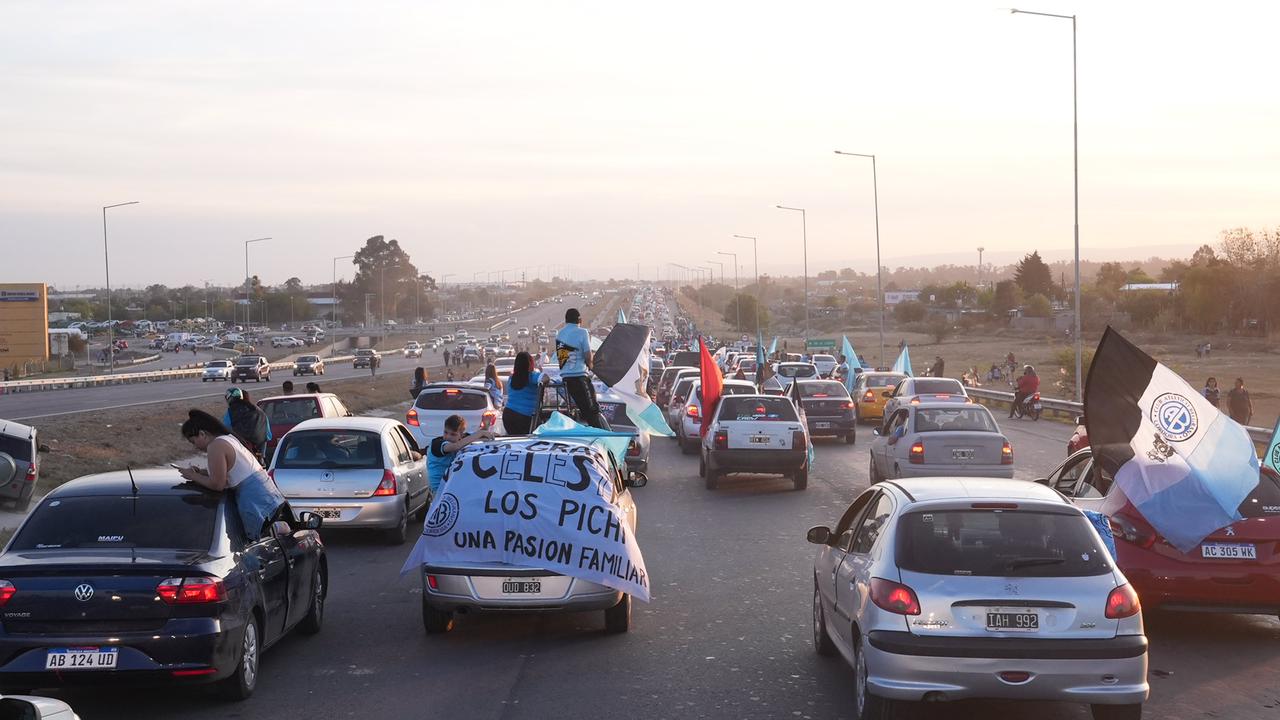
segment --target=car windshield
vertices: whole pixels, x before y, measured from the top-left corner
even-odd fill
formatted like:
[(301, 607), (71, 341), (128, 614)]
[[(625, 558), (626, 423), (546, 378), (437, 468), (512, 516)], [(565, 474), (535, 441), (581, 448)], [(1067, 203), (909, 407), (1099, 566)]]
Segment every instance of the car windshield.
[(298, 361), (302, 363), (315, 363), (320, 361), (320, 358), (318, 356), (310, 355), (299, 357)]
[(1100, 575), (1110, 571), (1109, 553), (1099, 541), (1088, 520), (1078, 513), (1059, 513), (1025, 510), (964, 509), (909, 512), (900, 519), (897, 531), (897, 562), (902, 569), (926, 574), (1005, 577), (1071, 577)]
[(221, 368), (230, 367), (231, 365), (230, 361), (222, 360), (217, 360), (215, 361), (211, 361), (206, 364), (206, 368)]
[(1268, 518), (1280, 515), (1280, 483), (1265, 465), (1260, 473), (1258, 484), (1238, 507), (1240, 514), (1245, 518)]
[(985, 407), (967, 405), (953, 409), (933, 408), (922, 408), (917, 410), (915, 416), (915, 430), (917, 433), (955, 431), (999, 432), (997, 425)]
[(799, 391), (803, 399), (813, 398), (845, 398), (847, 394), (843, 385), (838, 382), (832, 381), (824, 382), (801, 382), (799, 385)]
[(877, 388), (894, 386), (903, 379), (904, 376), (898, 375), (868, 375), (866, 382), (868, 387), (873, 387)]
[(834, 357), (830, 355), (822, 354), (818, 354), (813, 356), (813, 363), (835, 363), (836, 361)]
[(7, 453), (16, 460), (26, 462), (32, 461), (32, 444), (31, 440), (25, 437), (18, 437), (6, 435), (0, 435), (0, 453)]
[(609, 402), (599, 402), (600, 413), (608, 422), (611, 427), (615, 427), (634, 428), (635, 426), (627, 414), (625, 403)]
[(415, 404), (417, 408), (425, 410), (444, 411), (469, 411), (482, 410), (487, 407), (487, 395), (480, 391), (468, 391), (457, 388), (446, 388), (433, 390), (429, 389), (420, 393)]
[(239, 366), (253, 366), (258, 365), (261, 358), (258, 356), (241, 356), (236, 363)]
[(778, 367), (777, 375), (788, 378), (803, 377), (812, 377), (816, 375), (816, 369), (811, 365), (806, 364), (800, 365), (784, 365)]
[(959, 381), (942, 378), (936, 379), (917, 379), (914, 383), (914, 392), (918, 394), (936, 393), (957, 394), (963, 394), (963, 388)]
[(790, 401), (784, 398), (751, 396), (752, 397), (727, 397), (722, 401), (719, 416), (720, 420), (731, 420), (746, 421), (750, 420), (769, 421), (797, 421), (798, 417), (794, 407)]
[(297, 424), (309, 419), (322, 417), (322, 412), (316, 399), (311, 397), (267, 399), (257, 403), (259, 408), (264, 411), (270, 423), (275, 424)]
[(756, 369), (756, 359), (746, 359), (738, 361), (738, 369), (747, 372), (754, 372)]
[(312, 468), (335, 469), (379, 469), (383, 467), (381, 441), (378, 433), (363, 431), (317, 429), (291, 432), (285, 436), (275, 460), (275, 469), (307, 469)]
[(206, 492), (165, 495), (60, 497), (39, 504), (14, 540), (11, 550), (65, 549), (70, 548), (130, 548), (194, 550), (206, 551), (211, 548), (222, 493)]

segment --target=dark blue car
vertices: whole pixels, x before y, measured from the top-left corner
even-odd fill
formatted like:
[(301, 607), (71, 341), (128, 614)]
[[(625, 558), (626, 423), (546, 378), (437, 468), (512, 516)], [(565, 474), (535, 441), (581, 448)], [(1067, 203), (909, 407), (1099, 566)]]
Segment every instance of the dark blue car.
[(220, 683), (220, 690), (231, 699), (247, 698), (257, 686), (260, 654), (295, 627), (309, 634), (321, 630), (328, 568), (316, 518), (307, 513), (293, 527), (278, 521), (257, 541), (246, 540), (231, 494), (207, 491), (166, 469), (109, 473), (79, 478), (49, 493), (19, 529), (0, 558), (0, 689), (25, 689), (87, 684)]
[(798, 380), (794, 389), (798, 394), (811, 437), (832, 436), (843, 438), (847, 444), (853, 444), (856, 440), (856, 428), (855, 405), (847, 390), (841, 382), (832, 380)]

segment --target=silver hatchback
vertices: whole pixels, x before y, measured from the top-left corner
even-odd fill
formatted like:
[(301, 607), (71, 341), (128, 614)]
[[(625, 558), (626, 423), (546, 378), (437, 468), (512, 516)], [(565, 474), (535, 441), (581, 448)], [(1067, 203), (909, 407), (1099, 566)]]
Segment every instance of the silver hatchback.
[(985, 478), (931, 478), (887, 481), (866, 490), (849, 506), (835, 527), (810, 528), (807, 539), (820, 547), (814, 562), (813, 624), (815, 648), (820, 655), (841, 655), (854, 668), (854, 719), (888, 718), (902, 701), (943, 701), (977, 698), (1081, 702), (1090, 704), (1095, 720), (1137, 720), (1147, 696), (1147, 645), (1138, 598), (1087, 517), (1051, 489), (1028, 482)]

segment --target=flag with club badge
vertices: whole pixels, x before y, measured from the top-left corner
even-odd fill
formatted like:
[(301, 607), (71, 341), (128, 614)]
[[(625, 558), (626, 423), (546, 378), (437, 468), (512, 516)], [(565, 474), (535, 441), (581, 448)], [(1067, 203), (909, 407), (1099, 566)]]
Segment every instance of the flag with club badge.
[(1216, 408), (1183, 379), (1108, 327), (1095, 353), (1085, 388), (1086, 425), (1094, 456), (1138, 510), (1168, 542), (1183, 553), (1191, 552), (1206, 536), (1242, 518), (1238, 507), (1259, 483), (1259, 462), (1248, 431)]
[(662, 410), (654, 404), (647, 393), (650, 353), (649, 349), (651, 330), (647, 325), (619, 323), (614, 325), (609, 334), (595, 351), (592, 370), (597, 378), (623, 398), (628, 416), (637, 428), (655, 435), (670, 436), (674, 435), (667, 423)]
[(1280, 474), (1280, 419), (1278, 419), (1267, 447), (1267, 451), (1263, 458), (1263, 464)]
[[(757, 388), (762, 390), (765, 381), (772, 375), (764, 348), (762, 335), (758, 331), (757, 338), (756, 365), (756, 372), (755, 383)], [(776, 337), (774, 343), (776, 346)]]

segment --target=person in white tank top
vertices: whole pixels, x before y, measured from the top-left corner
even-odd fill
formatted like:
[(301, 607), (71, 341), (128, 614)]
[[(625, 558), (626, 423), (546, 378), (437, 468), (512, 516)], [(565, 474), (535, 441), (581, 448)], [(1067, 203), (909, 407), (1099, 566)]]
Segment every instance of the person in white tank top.
[(292, 513), (274, 481), (250, 451), (242, 445), (220, 421), (203, 411), (192, 409), (182, 427), (182, 434), (196, 449), (208, 453), (208, 469), (191, 466), (178, 469), (183, 478), (215, 491), (234, 491), (236, 506), (247, 537), (253, 541), (262, 536), (264, 525), (278, 518), (294, 525)]

